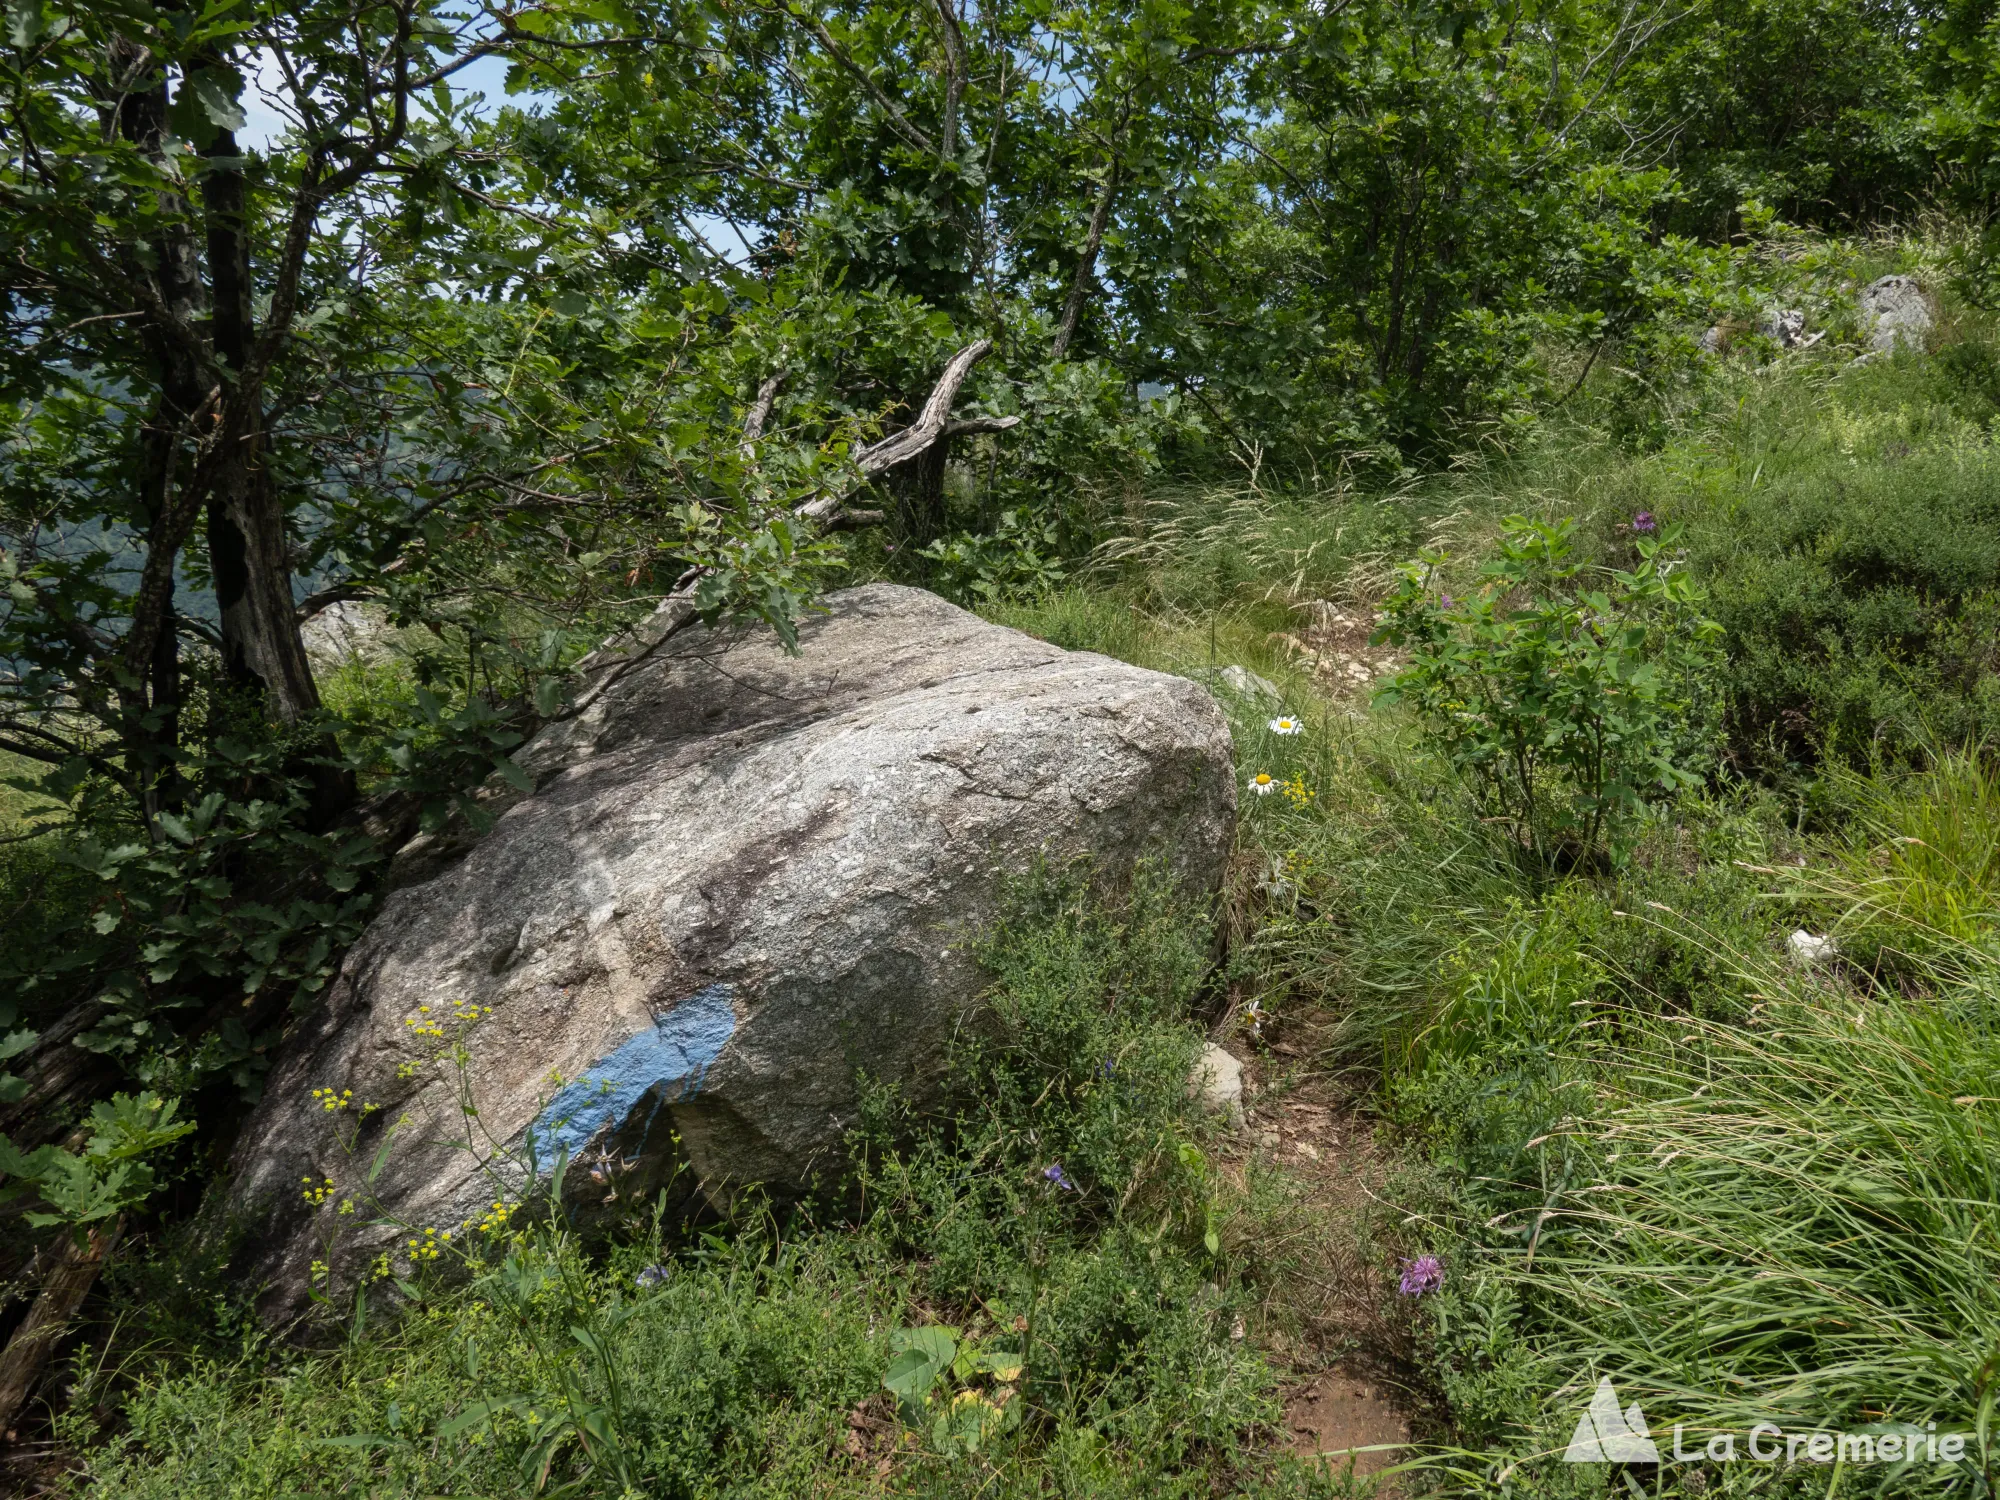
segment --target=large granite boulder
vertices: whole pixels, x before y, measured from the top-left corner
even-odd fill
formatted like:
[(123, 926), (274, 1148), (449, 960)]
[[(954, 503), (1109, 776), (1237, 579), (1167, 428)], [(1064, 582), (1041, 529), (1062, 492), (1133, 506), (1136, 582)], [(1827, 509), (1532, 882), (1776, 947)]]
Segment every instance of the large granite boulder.
[(785, 1196), (839, 1176), (861, 1075), (932, 1097), (952, 1034), (971, 1016), (986, 981), (970, 946), (1011, 880), (1044, 859), (1116, 872), (1157, 857), (1197, 896), (1216, 891), (1232, 839), (1235, 799), (1228, 726), (1201, 686), (998, 628), (919, 590), (880, 584), (834, 594), (788, 657), (767, 632), (689, 632), (597, 695), (586, 712), (543, 733), (518, 757), (536, 781), (480, 840), (407, 851), (404, 878), (346, 960), (326, 1002), (287, 1044), (236, 1154), (231, 1207), (260, 1227), (249, 1250), (273, 1314), (302, 1307), (310, 1273), (347, 1288), (385, 1253), (400, 1271), (413, 1241), (456, 1234), (519, 1186), (531, 1140), (543, 1167), (566, 1149), (571, 1200), (648, 1202), (665, 1184), (718, 1200), (751, 1183)]
[(1862, 325), (1873, 351), (1890, 354), (1900, 346), (1921, 352), (1934, 321), (1930, 302), (1919, 283), (1905, 275), (1888, 275), (1863, 288), (1858, 297), (1858, 309)]

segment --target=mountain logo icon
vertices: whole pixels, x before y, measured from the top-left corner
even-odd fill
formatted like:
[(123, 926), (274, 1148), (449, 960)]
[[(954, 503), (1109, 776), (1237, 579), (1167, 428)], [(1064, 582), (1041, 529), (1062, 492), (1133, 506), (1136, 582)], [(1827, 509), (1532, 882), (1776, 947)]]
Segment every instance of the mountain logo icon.
[(1616, 1393), (1608, 1376), (1600, 1378), (1588, 1409), (1580, 1417), (1563, 1459), (1568, 1463), (1595, 1462), (1660, 1463), (1660, 1455), (1640, 1406), (1636, 1402), (1621, 1411)]

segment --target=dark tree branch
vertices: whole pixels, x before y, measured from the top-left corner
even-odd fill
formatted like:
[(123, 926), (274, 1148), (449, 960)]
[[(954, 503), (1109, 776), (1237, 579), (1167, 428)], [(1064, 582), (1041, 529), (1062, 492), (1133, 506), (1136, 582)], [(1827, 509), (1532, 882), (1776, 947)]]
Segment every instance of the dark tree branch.
[(1080, 254), (1051, 349), (1051, 358), (1062, 360), (1073, 338), (1094, 277), (1098, 257), (1119, 183), (1120, 161), (1114, 154), (1107, 162), (1103, 187), (1094, 205), (1083, 250)]
[(315, 592), (299, 602), (295, 611), (298, 622), (303, 624), (335, 604), (374, 597), (376, 591), (366, 586), (354, 583), (342, 583)]
[(815, 16), (802, 13), (787, 3), (775, 7), (797, 24), (813, 34), (837, 65), (860, 83), (884, 114), (893, 130), (908, 143), (931, 155), (940, 155), (937, 143), (910, 121), (902, 108), (876, 84), (869, 74), (833, 36), (828, 28)]

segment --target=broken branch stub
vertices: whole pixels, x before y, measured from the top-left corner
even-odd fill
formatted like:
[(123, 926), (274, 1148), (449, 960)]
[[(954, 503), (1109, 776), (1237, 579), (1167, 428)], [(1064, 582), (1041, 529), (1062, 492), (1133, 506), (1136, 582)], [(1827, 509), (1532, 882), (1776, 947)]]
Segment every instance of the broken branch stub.
[[(929, 451), (934, 445), (962, 433), (1006, 431), (1020, 424), (1020, 416), (951, 420), (950, 411), (971, 370), (992, 351), (992, 341), (981, 338), (957, 352), (946, 365), (914, 424), (860, 449), (854, 456), (860, 482), (868, 482)], [(695, 620), (694, 594), (706, 570), (690, 568), (644, 621), (606, 642), (577, 665), (584, 682), (570, 711), (572, 715)], [(794, 506), (793, 515), (833, 529), (855, 529), (882, 522), (886, 513), (876, 510), (845, 510), (844, 501), (860, 484), (851, 482)], [(782, 377), (774, 374), (763, 382), (744, 424), (746, 446), (758, 440), (769, 418)]]

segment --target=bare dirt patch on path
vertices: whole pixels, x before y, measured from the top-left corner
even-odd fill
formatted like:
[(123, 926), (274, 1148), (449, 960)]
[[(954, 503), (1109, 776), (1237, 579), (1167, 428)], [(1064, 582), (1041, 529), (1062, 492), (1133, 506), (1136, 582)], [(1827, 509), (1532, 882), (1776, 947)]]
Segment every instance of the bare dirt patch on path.
[(1375, 1228), (1391, 1210), (1383, 1196), (1390, 1163), (1375, 1139), (1373, 1123), (1359, 1111), (1356, 1086), (1315, 1064), (1331, 1021), (1308, 1016), (1288, 1020), (1280, 1033), (1253, 1041), (1240, 1025), (1230, 1025), (1221, 1043), (1244, 1061), (1244, 1129), (1224, 1152), (1225, 1165), (1243, 1179), (1273, 1167), (1284, 1174), (1292, 1201), (1297, 1244), (1258, 1247), (1260, 1252), (1281, 1265), (1295, 1317), (1270, 1329), (1265, 1340), (1271, 1358), (1293, 1376), (1285, 1392), (1284, 1444), (1303, 1457), (1315, 1457), (1363, 1482), (1362, 1492), (1388, 1497), (1399, 1492), (1394, 1477), (1371, 1484), (1365, 1481), (1409, 1457), (1418, 1400), (1402, 1373), (1406, 1339), (1383, 1310), (1394, 1299), (1390, 1264), (1375, 1246)]

